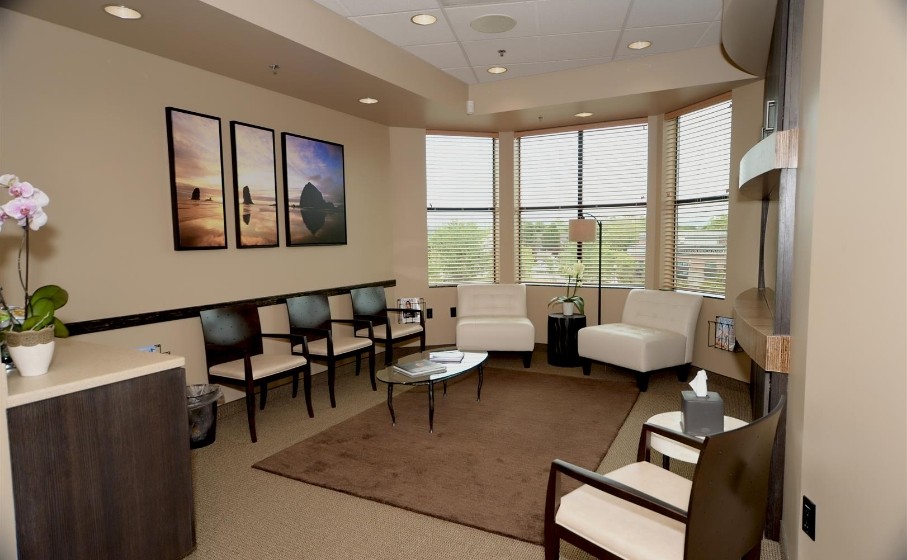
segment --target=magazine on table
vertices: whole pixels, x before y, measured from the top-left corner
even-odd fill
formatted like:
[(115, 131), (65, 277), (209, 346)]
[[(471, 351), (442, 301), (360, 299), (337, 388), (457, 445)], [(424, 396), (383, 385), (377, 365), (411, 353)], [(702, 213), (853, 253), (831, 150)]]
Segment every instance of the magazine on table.
[(423, 359), (418, 361), (395, 364), (393, 367), (395, 371), (411, 376), (418, 376), (430, 374), (446, 372), (446, 366), (442, 364)]
[(450, 350), (448, 351), (440, 351), (430, 352), (429, 356), (429, 360), (433, 362), (440, 362), (461, 363), (464, 357), (464, 352), (457, 350)]

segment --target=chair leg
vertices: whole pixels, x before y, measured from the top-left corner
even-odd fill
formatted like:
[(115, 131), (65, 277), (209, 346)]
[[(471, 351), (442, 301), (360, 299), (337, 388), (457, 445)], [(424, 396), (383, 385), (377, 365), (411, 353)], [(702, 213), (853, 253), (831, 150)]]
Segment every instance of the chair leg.
[(677, 369), (677, 377), (678, 381), (682, 382), (686, 382), (689, 377), (689, 370), (690, 372), (689, 364), (684, 364)]
[(583, 375), (587, 376), (591, 375), (591, 360), (587, 358), (582, 358), (581, 361)]
[(299, 379), (299, 373), (298, 371), (293, 374), (292, 379), (292, 398), (296, 398), (298, 393)]
[(368, 355), (369, 362), (369, 368), (370, 380), (373, 391), (377, 391), (375, 372), (375, 350), (373, 345), (369, 350), (369, 357)]
[(255, 402), (254, 381), (250, 380), (246, 384), (246, 406), (249, 429), (252, 443), (257, 442), (257, 437), (255, 423)]
[(556, 537), (550, 537), (546, 535), (544, 546), (544, 556), (545, 560), (558, 560), (559, 556), (560, 540)]
[(310, 366), (307, 365), (303, 373), (303, 377), (304, 395), (305, 397), (308, 415), (311, 419), (314, 415), (311, 397), (311, 377)]
[(385, 365), (390, 366), (393, 362), (393, 340), (387, 340), (383, 341), (385, 348)]
[(264, 410), (267, 401), (268, 391), (267, 383), (268, 382), (264, 381), (261, 383), (260, 410)]
[(333, 358), (328, 359), (328, 376), (329, 392), (331, 407), (336, 409), (335, 390), (335, 366)]
[(425, 331), (423, 330), (420, 336), (420, 352), (424, 353), (426, 349), (426, 340)]
[(529, 368), (531, 364), (531, 361), (533, 352), (532, 351), (528, 351), (523, 353), (523, 362), (524, 368)]
[(759, 560), (761, 555), (761, 540), (757, 544), (743, 556), (741, 560)]
[(361, 355), (358, 351), (355, 355), (355, 375), (358, 376), (360, 375), (361, 367)]
[(636, 379), (639, 391), (642, 392), (646, 392), (648, 387), (649, 379), (649, 372), (636, 372)]

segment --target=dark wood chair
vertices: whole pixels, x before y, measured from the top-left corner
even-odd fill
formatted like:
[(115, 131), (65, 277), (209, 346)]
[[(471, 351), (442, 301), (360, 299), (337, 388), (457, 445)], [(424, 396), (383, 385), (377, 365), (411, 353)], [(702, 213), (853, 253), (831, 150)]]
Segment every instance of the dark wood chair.
[[(321, 294), (288, 298), (286, 302), (291, 333), (305, 337), (307, 345), (293, 345), (292, 350), (293, 354), (303, 355), (310, 361), (326, 362), (328, 369), (328, 382), (331, 406), (336, 408), (335, 391), (335, 372), (337, 360), (355, 355), (355, 374), (359, 376), (361, 369), (361, 354), (368, 353), (369, 371), (372, 389), (377, 390), (375, 376), (375, 347), (372, 341), (374, 334), (370, 321), (354, 319), (332, 319), (328, 296)], [(363, 336), (339, 334), (332, 329), (334, 324), (348, 324), (355, 330), (360, 327), (367, 333)]]
[[(425, 328), (425, 322), (423, 310), (419, 310), (388, 307), (384, 288), (380, 286), (375, 287), (355, 288), (350, 290), (354, 319), (371, 321), (374, 332), (370, 335), (374, 343), (384, 344), (385, 352), (385, 365), (393, 364), (393, 343), (418, 338), (420, 339), (420, 351), (424, 352), (426, 347)], [(397, 320), (403, 313), (418, 314), (419, 323), (401, 323)], [(368, 336), (364, 328), (356, 331), (357, 336)]]
[(200, 315), (205, 343), (205, 352), (209, 380), (226, 385), (233, 385), (244, 389), (249, 427), (252, 443), (257, 441), (255, 422), (255, 387), (260, 387), (260, 410), (266, 407), (268, 382), (285, 377), (292, 377), (292, 397), (296, 398), (298, 391), (299, 372), (303, 372), (305, 397), (309, 418), (314, 416), (311, 400), (311, 382), (310, 367), (305, 357), (291, 354), (263, 353), (263, 337), (290, 339), (291, 344), (306, 344), (303, 336), (283, 334), (262, 334), (258, 308), (253, 304), (236, 304), (213, 309), (201, 311)]
[[(773, 443), (784, 402), (783, 398), (771, 413), (743, 427), (700, 439), (645, 423), (640, 439), (637, 462), (603, 475), (557, 460), (552, 463), (547, 491), (545, 518), (545, 559), (558, 559), (560, 540), (565, 540), (598, 558), (607, 559), (653, 558), (695, 560), (736, 559), (755, 560), (759, 558), (766, 514)], [(652, 433), (669, 438), (701, 450), (692, 481), (648, 462), (649, 444)], [(562, 475), (583, 483), (580, 487), (561, 496), (560, 481)]]

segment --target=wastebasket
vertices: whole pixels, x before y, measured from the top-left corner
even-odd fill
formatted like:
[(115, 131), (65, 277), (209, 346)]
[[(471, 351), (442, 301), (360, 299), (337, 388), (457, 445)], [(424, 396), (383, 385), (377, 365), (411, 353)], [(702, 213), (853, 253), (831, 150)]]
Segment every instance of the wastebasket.
[(223, 393), (217, 384), (199, 384), (197, 385), (188, 385), (185, 390), (187, 399), (190, 442), (190, 449), (195, 449), (206, 446), (214, 442), (216, 435), (217, 401)]

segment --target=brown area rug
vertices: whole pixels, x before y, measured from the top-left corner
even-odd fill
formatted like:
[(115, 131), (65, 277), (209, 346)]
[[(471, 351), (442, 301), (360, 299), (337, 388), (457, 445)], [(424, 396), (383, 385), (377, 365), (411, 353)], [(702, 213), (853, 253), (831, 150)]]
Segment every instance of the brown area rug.
[(543, 517), (546, 486), (551, 460), (558, 458), (595, 470), (639, 395), (633, 380), (622, 383), (583, 378), (486, 368), (481, 402), (476, 402), (476, 373), (472, 373), (450, 384), (445, 398), (440, 384), (435, 387), (434, 434), (428, 431), (428, 389), (420, 387), (394, 397), (397, 424), (393, 427), (386, 405), (381, 404), (256, 463), (254, 467), (283, 476), (537, 544), (543, 544)]

